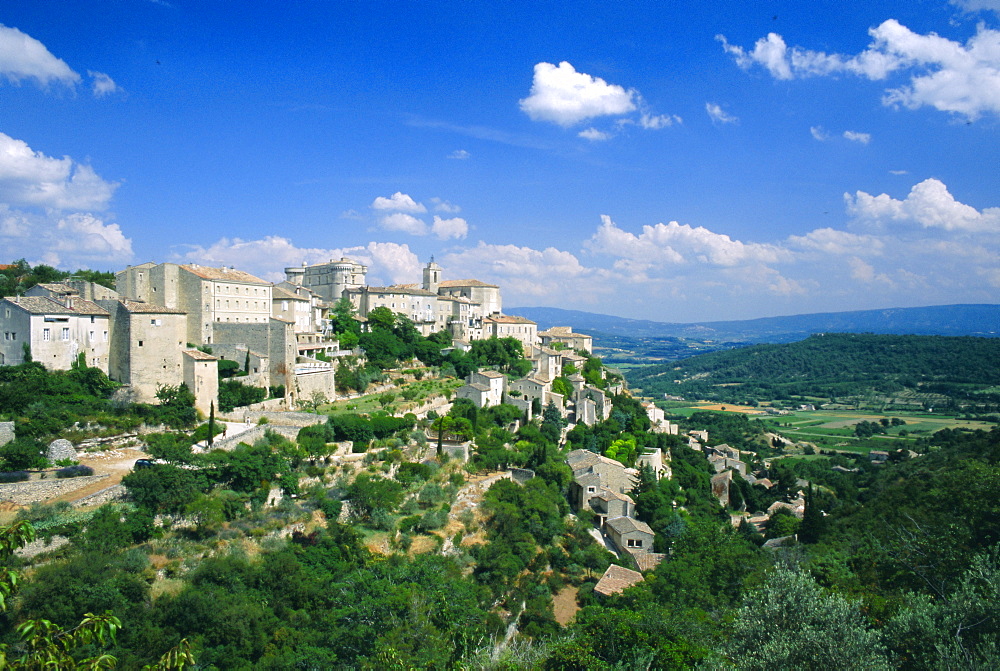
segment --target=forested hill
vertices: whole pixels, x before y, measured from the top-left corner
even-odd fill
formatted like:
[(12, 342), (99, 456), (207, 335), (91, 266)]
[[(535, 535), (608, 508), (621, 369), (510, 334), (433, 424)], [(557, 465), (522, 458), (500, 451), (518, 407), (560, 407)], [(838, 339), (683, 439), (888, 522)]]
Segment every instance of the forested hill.
[(559, 325), (572, 325), (575, 330), (593, 335), (596, 343), (606, 335), (640, 338), (679, 338), (725, 342), (743, 342), (762, 343), (789, 342), (822, 332), (895, 334), (1000, 336), (1000, 305), (969, 304), (809, 314), (761, 318), (749, 320), (690, 323), (673, 323), (631, 319), (578, 311), (539, 307), (506, 308), (509, 313), (525, 316), (537, 322), (540, 330)]
[(630, 386), (641, 389), (645, 395), (688, 393), (721, 385), (737, 385), (747, 389), (780, 391), (791, 385), (817, 389), (839, 387), (841, 393), (853, 391), (847, 387), (867, 386), (887, 391), (903, 388), (949, 385), (974, 385), (986, 387), (1000, 385), (1000, 338), (874, 335), (870, 334), (825, 334), (812, 336), (799, 342), (774, 345), (760, 345), (699, 355), (674, 363), (650, 366), (630, 371), (627, 376)]

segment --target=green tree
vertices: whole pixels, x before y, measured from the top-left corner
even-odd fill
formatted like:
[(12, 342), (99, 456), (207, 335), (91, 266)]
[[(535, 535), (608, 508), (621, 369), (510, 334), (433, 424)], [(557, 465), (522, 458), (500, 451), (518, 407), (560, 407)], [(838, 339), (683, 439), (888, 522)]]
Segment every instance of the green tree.
[(762, 587), (751, 592), (735, 614), (728, 649), (729, 656), (739, 669), (775, 671), (823, 668), (834, 670), (873, 670), (890, 668), (885, 649), (877, 633), (866, 620), (858, 604), (836, 594), (825, 594), (809, 575), (792, 569), (776, 567)]

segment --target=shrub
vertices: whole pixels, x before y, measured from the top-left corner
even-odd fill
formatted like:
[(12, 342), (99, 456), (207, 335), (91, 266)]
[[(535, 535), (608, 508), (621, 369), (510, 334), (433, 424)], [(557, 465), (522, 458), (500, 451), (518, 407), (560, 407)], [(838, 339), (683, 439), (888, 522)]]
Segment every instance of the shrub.
[(0, 473), (0, 483), (11, 483), (29, 480), (29, 473), (25, 471), (15, 471), (11, 472)]
[(68, 478), (84, 476), (90, 476), (94, 473), (93, 468), (80, 464), (76, 465), (58, 469), (56, 472), (56, 478)]

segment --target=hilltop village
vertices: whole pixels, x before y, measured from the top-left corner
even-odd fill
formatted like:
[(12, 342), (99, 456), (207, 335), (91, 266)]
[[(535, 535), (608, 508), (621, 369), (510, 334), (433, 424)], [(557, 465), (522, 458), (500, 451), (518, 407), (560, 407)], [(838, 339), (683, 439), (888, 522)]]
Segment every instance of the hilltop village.
[[(622, 375), (594, 356), (592, 338), (565, 326), (539, 331), (536, 322), (504, 313), (501, 287), (476, 280), (449, 280), (432, 258), (418, 284), (367, 286), (365, 265), (342, 260), (285, 268), (285, 281), (273, 284), (234, 268), (149, 262), (100, 277), (34, 278), (17, 265), (21, 291), (0, 301), (0, 520), (0, 560), (25, 572), (20, 584), (0, 581), (14, 623), (50, 622), (44, 631), (63, 638), (85, 626), (123, 623), (104, 648), (126, 668), (167, 668), (178, 659), (207, 668), (686, 668), (712, 663), (722, 668), (810, 668), (814, 660), (839, 655), (841, 668), (938, 668), (933, 661), (963, 659), (966, 640), (984, 661), (992, 656), (991, 599), (1000, 571), (985, 554), (967, 569), (951, 548), (970, 556), (995, 544), (997, 430), (911, 409), (888, 416), (830, 414), (799, 395), (792, 411), (753, 415), (759, 408), (633, 396)], [(947, 560), (935, 588), (956, 600), (927, 601), (926, 576), (907, 568), (913, 551)], [(52, 652), (42, 639), (20, 640), (14, 631), (0, 635), (0, 652), (29, 660)], [(801, 607), (810, 613), (808, 637), (788, 614)], [(760, 663), (762, 634), (781, 643)], [(959, 641), (942, 619), (968, 625)], [(837, 593), (862, 594), (865, 609)], [(914, 652), (916, 637), (934, 644)], [(728, 382), (711, 388), (740, 393)]]
[(602, 392), (575, 379), (573, 394), (558, 394), (550, 388), (564, 361), (581, 361), (575, 350), (592, 351), (591, 338), (563, 326), (539, 332), (534, 321), (503, 314), (500, 287), (477, 280), (442, 280), (443, 269), (431, 259), (423, 271), (423, 283), (382, 287), (365, 285), (367, 267), (345, 258), (333, 262), (285, 268), (286, 280), (276, 285), (231, 267), (214, 268), (195, 264), (145, 263), (117, 272), (115, 290), (84, 280), (37, 284), (22, 295), (0, 300), (0, 365), (17, 365), (31, 358), (51, 370), (69, 370), (82, 356), (87, 366), (99, 369), (126, 388), (135, 402), (153, 402), (159, 387), (186, 384), (195, 397), (197, 408), (206, 415), (218, 392), (218, 360), (238, 361), (245, 369), (245, 384), (284, 390), (284, 407), (293, 410), (303, 399), (335, 400), (335, 362), (338, 357), (362, 353), (343, 348), (331, 328), (331, 313), (339, 301), (347, 300), (363, 331), (372, 311), (383, 308), (407, 318), (423, 337), (440, 331), (450, 335), (452, 348), (467, 349), (471, 340), (512, 337), (519, 341), (534, 365), (531, 374), (507, 387), (487, 372), (471, 380), (459, 393), (481, 406), (509, 402), (530, 413), (533, 400), (556, 403), (565, 413), (592, 421), (610, 411)]
[[(592, 338), (564, 326), (539, 332), (535, 321), (503, 313), (501, 287), (474, 279), (447, 280), (433, 258), (423, 269), (422, 283), (381, 286), (366, 285), (367, 267), (345, 257), (325, 263), (285, 268), (285, 281), (274, 284), (234, 268), (169, 263), (132, 265), (115, 274), (116, 290), (82, 279), (37, 284), (21, 295), (0, 300), (1, 364), (14, 365), (33, 359), (51, 370), (70, 370), (81, 362), (104, 373), (119, 386), (118, 395), (136, 403), (156, 403), (162, 388), (186, 384), (202, 417), (217, 408), (220, 365), (243, 368), (240, 384), (283, 391), (280, 397), (253, 408), (291, 411), (337, 400), (336, 371), (338, 359), (364, 356), (366, 352), (334, 329), (337, 313), (348, 311), (362, 333), (370, 328), (369, 318), (388, 311), (424, 337), (446, 333), (446, 349), (468, 351), (474, 342), (494, 338), (515, 340), (529, 366), (518, 375), (483, 366), (472, 369), (453, 395), (479, 409), (513, 406), (524, 423), (546, 410), (557, 414), (565, 432), (577, 425), (594, 426), (611, 418), (613, 396), (628, 394), (620, 378), (609, 383), (602, 368), (597, 368), (601, 387), (581, 375), (593, 351)], [(565, 460), (574, 474), (568, 496), (575, 510), (594, 514), (598, 540), (638, 571), (653, 570), (665, 555), (653, 552), (654, 531), (635, 517), (635, 502), (629, 495), (638, 486), (640, 469), (647, 468), (655, 479), (671, 477), (669, 450), (649, 446), (618, 460), (583, 448), (570, 451)], [(709, 432), (693, 430), (685, 438), (689, 447), (704, 452), (717, 474), (712, 479), (713, 496), (727, 507), (733, 472), (755, 483), (738, 451), (726, 445), (702, 448)], [(678, 436), (678, 429), (653, 402), (643, 402), (638, 410), (646, 416), (650, 433)], [(619, 566), (598, 587), (598, 593), (621, 591)], [(761, 531), (769, 516), (752, 519)], [(787, 506), (802, 518), (801, 496), (797, 506)], [(748, 514), (734, 516), (736, 525)]]

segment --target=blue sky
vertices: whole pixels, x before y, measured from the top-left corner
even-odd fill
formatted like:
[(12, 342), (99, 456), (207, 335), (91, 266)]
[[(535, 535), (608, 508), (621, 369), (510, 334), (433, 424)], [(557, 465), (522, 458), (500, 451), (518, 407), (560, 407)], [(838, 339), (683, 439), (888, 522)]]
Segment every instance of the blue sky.
[(473, 277), (502, 285), (506, 306), (543, 305), (670, 321), (737, 319), (810, 312), (998, 301), (1000, 283), (1000, 0), (916, 0), (870, 3), (703, 0), (699, 2), (650, 3), (298, 2), (7, 0), (0, 7), (0, 257), (103, 270), (151, 260), (231, 265), (279, 281), (284, 267), (348, 256), (369, 264), (371, 284), (419, 281), (420, 268), (433, 255), (451, 279)]

